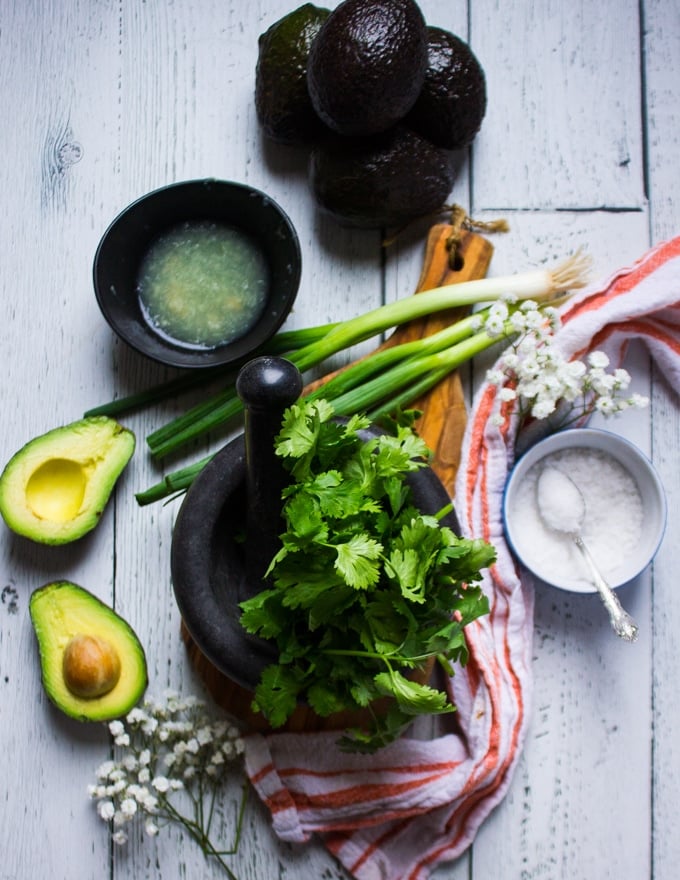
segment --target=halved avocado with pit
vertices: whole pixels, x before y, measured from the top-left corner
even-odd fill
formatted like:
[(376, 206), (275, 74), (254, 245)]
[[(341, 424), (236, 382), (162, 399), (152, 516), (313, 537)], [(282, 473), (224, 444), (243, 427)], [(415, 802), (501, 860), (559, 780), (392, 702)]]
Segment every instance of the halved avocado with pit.
[(93, 529), (99, 521), (117, 480), (133, 454), (135, 447), (135, 434), (107, 416), (94, 416), (54, 429), (30, 441), (10, 459), (0, 477), (0, 513), (10, 529), (36, 542), (55, 545), (74, 541)]
[(56, 581), (34, 590), (29, 603), (29, 610), (39, 646), (43, 686), (50, 700), (65, 714), (80, 721), (105, 721), (124, 716), (137, 704), (148, 684), (147, 664), (144, 650), (134, 630), (123, 618), (89, 591), (69, 581)]

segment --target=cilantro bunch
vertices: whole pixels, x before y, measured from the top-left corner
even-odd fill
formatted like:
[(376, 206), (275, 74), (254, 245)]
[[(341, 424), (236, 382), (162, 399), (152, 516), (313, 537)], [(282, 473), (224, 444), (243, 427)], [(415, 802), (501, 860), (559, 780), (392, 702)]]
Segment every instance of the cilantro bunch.
[(416, 509), (407, 477), (427, 465), (428, 449), (409, 424), (395, 424), (393, 433), (368, 433), (369, 419), (358, 414), (345, 421), (335, 419), (332, 405), (324, 399), (302, 399), (287, 410), (275, 447), (292, 479), (283, 494), (281, 547), (267, 571), (270, 586), (241, 604), (241, 623), (248, 632), (276, 642), (279, 662), (266, 667), (256, 688), (254, 706), (275, 728), (284, 724), (300, 701), (305, 701), (320, 717), (346, 710), (362, 710), (367, 724), (347, 731), (339, 744), (349, 750), (372, 751), (398, 737), (416, 715), (455, 711), (446, 694), (416, 679), (427, 673), (436, 657), (451, 674), (451, 662), (467, 662), (464, 625), (488, 611), (488, 603), (479, 586), (480, 571), (495, 559), (494, 549), (483, 541), (462, 539), (440, 521), (451, 505), (433, 516)]

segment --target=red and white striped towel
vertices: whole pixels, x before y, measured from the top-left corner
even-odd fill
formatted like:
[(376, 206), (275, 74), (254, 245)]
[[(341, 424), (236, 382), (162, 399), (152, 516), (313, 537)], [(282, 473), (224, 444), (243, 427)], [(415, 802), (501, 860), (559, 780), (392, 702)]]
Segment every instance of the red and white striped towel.
[[(505, 795), (522, 747), (530, 715), (533, 590), (527, 575), (518, 571), (504, 539), (501, 517), (503, 487), (514, 459), (516, 425), (512, 420), (500, 429), (490, 417), (497, 409), (496, 387), (485, 383), (478, 392), (470, 413), (456, 489), (456, 509), (464, 535), (484, 538), (495, 546), (498, 558), (483, 584), (491, 606), (490, 614), (467, 627), (470, 661), (447, 684), (457, 708), (458, 730), (426, 740), (405, 737), (371, 756), (349, 755), (335, 748), (336, 733), (256, 734), (246, 739), (246, 769), (256, 790), (271, 812), (274, 830), (284, 841), (303, 842), (316, 833), (356, 880), (424, 880), (438, 863), (456, 858), (470, 845), (480, 824)], [(583, 291), (564, 305), (558, 339), (564, 353), (577, 358), (594, 349), (606, 351), (613, 365), (620, 365), (629, 339), (642, 338), (673, 387), (680, 387), (680, 236), (649, 251), (632, 267), (623, 269), (602, 284)]]

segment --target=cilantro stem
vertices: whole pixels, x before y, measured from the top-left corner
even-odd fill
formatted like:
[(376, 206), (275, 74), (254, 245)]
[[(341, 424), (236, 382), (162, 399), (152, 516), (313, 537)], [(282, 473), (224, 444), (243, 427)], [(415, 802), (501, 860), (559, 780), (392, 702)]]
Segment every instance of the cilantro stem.
[(329, 656), (348, 656), (361, 657), (367, 659), (374, 659), (383, 661), (389, 668), (392, 661), (402, 665), (414, 664), (426, 661), (433, 657), (437, 657), (441, 652), (437, 651), (433, 651), (418, 655), (408, 656), (402, 655), (395, 652), (391, 654), (352, 649), (334, 649), (326, 648), (319, 652)]

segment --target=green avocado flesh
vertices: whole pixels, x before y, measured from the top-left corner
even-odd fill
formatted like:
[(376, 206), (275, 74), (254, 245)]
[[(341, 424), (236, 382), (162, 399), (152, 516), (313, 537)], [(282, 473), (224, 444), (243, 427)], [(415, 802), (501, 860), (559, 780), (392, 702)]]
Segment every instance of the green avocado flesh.
[(56, 581), (35, 590), (30, 599), (29, 610), (39, 647), (43, 686), (50, 700), (65, 714), (80, 721), (106, 721), (123, 716), (139, 701), (147, 686), (148, 680), (145, 653), (137, 636), (129, 624), (112, 609), (87, 590), (68, 581)]
[(74, 541), (93, 529), (99, 521), (117, 480), (134, 452), (135, 438), (133, 433), (108, 417), (98, 416), (84, 419), (53, 430), (29, 442), (11, 458), (0, 476), (0, 513), (10, 529), (36, 542), (56, 545)]

